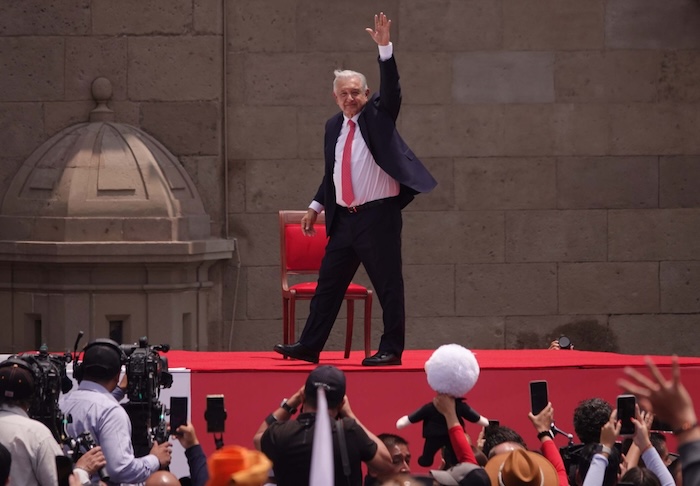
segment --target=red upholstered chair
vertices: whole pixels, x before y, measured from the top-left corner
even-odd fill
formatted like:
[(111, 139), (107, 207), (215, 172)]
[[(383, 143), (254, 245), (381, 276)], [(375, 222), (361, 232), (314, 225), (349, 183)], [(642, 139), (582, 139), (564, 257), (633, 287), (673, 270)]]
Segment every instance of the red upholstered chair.
[[(288, 344), (295, 342), (295, 308), (297, 300), (310, 300), (314, 295), (317, 284), (316, 280), (290, 285), (288, 276), (293, 275), (317, 275), (324, 255), (327, 242), (324, 213), (319, 214), (315, 225), (316, 235), (306, 237), (301, 230), (301, 220), (307, 211), (289, 211), (281, 210), (279, 214), (280, 236), (281, 277), (283, 304), (283, 343)], [(370, 357), (371, 337), (371, 322), (372, 290), (358, 284), (351, 283), (346, 292), (345, 297), (347, 312), (347, 326), (345, 348), (345, 358), (349, 357), (352, 342), (354, 307), (354, 300), (364, 300), (364, 340), (365, 356)]]

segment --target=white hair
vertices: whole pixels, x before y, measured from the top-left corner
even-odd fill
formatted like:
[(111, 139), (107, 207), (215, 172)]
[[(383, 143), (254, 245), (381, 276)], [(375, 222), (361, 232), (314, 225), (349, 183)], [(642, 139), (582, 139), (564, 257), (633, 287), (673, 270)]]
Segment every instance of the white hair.
[(361, 73), (355, 71), (349, 70), (344, 70), (336, 69), (334, 72), (335, 77), (333, 83), (333, 91), (335, 92), (338, 80), (342, 79), (359, 78), (361, 85), (362, 91), (367, 91), (367, 82), (365, 76)]

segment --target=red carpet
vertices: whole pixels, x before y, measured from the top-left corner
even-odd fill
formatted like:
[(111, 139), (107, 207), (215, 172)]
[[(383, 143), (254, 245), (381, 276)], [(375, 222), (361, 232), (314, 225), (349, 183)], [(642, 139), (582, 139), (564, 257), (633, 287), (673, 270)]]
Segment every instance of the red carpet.
[[(554, 407), (557, 426), (573, 434), (572, 411), (581, 400), (592, 397), (601, 397), (614, 404), (618, 394), (622, 393), (615, 380), (623, 377), (624, 366), (644, 367), (644, 357), (618, 354), (576, 351), (523, 350), (474, 350), (482, 371), (478, 383), (467, 396), (469, 404), (487, 418), (496, 419), (518, 431), (532, 447), (537, 447), (539, 441), (527, 416), (529, 409), (529, 380), (548, 380), (550, 400)], [(197, 352), (173, 351), (167, 354), (170, 367), (185, 367), (191, 369), (192, 420), (206, 452), (211, 453), (214, 448), (213, 438), (207, 435), (204, 414), (207, 394), (224, 394), (228, 417), (223, 442), (251, 447), (253, 435), (265, 417), (279, 406), (280, 401), (303, 386), (307, 373), (315, 366), (308, 363), (284, 359), (274, 352)], [(414, 457), (418, 456), (422, 447), (421, 424), (416, 424), (399, 431), (395, 430), (395, 421), (401, 416), (412, 412), (433, 397), (434, 392), (427, 386), (423, 366), (433, 350), (406, 351), (403, 357), (403, 365), (398, 367), (370, 368), (360, 366), (364, 354), (359, 351), (353, 352), (348, 360), (343, 359), (341, 351), (321, 353), (321, 364), (333, 364), (344, 370), (348, 379), (348, 394), (352, 408), (365, 425), (376, 433), (393, 432), (406, 437), (411, 445)], [(696, 403), (700, 404), (700, 358), (681, 358), (683, 380)], [(669, 377), (671, 361), (669, 357), (653, 357), (665, 375)], [(480, 428), (467, 423), (467, 432), (476, 439)], [(566, 445), (566, 439), (560, 436), (555, 441), (561, 446)], [(416, 464), (416, 472), (422, 471)]]

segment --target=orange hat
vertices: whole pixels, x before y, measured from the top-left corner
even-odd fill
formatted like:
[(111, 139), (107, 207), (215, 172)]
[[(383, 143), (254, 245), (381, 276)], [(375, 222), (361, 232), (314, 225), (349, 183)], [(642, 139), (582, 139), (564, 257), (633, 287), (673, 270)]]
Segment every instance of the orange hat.
[(240, 446), (233, 445), (223, 447), (212, 454), (208, 459), (209, 479), (206, 486), (227, 486), (231, 485), (260, 486), (267, 482), (272, 463), (264, 454), (258, 451), (250, 450)]
[(486, 465), (485, 469), (491, 481), (492, 486), (559, 486), (559, 479), (556, 470), (552, 464), (540, 454), (522, 449), (517, 449), (507, 453), (499, 454), (491, 458)]

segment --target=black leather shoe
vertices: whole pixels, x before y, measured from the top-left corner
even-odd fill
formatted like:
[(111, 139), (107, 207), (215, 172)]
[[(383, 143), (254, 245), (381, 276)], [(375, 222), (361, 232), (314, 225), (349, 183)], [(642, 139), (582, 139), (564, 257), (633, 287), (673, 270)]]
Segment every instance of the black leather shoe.
[(362, 362), (362, 366), (382, 366), (401, 365), (401, 357), (389, 352), (379, 352), (369, 358), (365, 358)]
[(313, 363), (319, 363), (319, 353), (313, 351), (299, 343), (289, 345), (278, 344), (273, 347), (274, 351), (288, 357)]

